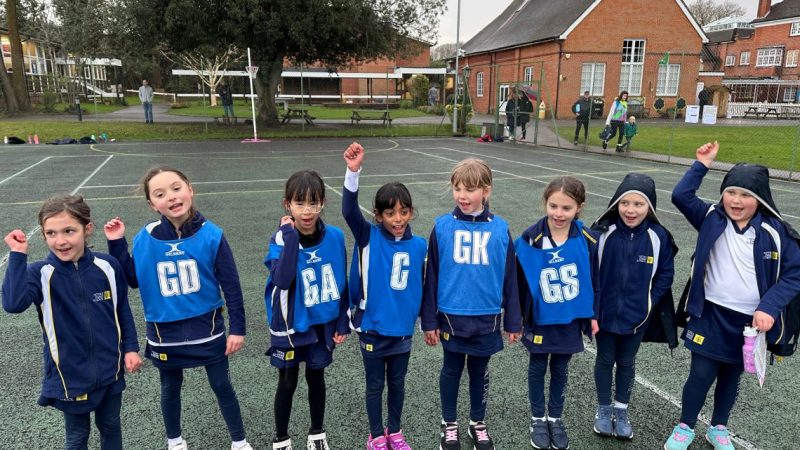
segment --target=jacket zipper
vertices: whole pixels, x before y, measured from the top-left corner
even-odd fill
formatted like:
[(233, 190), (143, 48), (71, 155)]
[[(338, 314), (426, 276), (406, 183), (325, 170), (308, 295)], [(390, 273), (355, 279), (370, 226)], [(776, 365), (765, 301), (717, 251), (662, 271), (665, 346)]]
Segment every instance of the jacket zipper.
[(91, 325), (90, 312), (87, 306), (87, 300), (85, 295), (85, 291), (82, 278), (80, 273), (78, 261), (73, 262), (73, 263), (77, 280), (80, 288), (80, 293), (79, 300), (81, 303), (84, 314), (85, 328), (89, 336), (89, 358), (92, 362), (93, 368), (94, 379), (92, 386), (97, 386), (97, 362), (93, 355), (95, 355), (94, 348), (94, 337)]

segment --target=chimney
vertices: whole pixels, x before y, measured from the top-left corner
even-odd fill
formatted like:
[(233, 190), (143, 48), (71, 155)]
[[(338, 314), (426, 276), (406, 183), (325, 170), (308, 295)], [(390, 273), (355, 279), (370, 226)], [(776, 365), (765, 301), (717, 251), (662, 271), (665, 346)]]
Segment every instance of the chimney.
[(766, 16), (770, 11), (771, 5), (772, 0), (759, 0), (757, 14), (756, 18), (762, 18)]

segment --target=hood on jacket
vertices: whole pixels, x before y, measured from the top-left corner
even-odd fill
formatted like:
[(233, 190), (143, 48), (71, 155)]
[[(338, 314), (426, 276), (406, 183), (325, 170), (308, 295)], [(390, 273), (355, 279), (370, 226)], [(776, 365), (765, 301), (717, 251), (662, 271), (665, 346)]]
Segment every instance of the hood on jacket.
[(754, 196), (759, 203), (763, 212), (774, 217), (782, 222), (786, 227), (789, 235), (795, 239), (800, 240), (800, 234), (782, 217), (773, 200), (769, 183), (769, 171), (767, 167), (757, 164), (737, 163), (723, 178), (720, 188), (720, 192), (721, 196), (727, 189), (740, 189), (745, 191)]
[(608, 207), (592, 225), (592, 229), (606, 230), (610, 224), (614, 222), (618, 216), (617, 205), (621, 198), (630, 193), (634, 193), (642, 195), (648, 202), (652, 219), (656, 222), (661, 224), (656, 215), (656, 206), (657, 200), (655, 182), (650, 176), (638, 173), (629, 173), (624, 178), (616, 190), (609, 203)]

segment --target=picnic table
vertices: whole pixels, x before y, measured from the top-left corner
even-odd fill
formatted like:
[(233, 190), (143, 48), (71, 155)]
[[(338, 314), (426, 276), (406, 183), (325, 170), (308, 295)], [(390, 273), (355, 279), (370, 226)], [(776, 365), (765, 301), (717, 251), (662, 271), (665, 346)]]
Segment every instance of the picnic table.
[(762, 119), (766, 119), (767, 115), (773, 114), (776, 119), (780, 118), (776, 108), (772, 107), (768, 107), (765, 112), (761, 112), (761, 117)]
[(381, 120), (384, 126), (388, 121), (391, 126), (392, 119), (393, 120), (388, 110), (382, 111), (372, 111), (356, 110), (352, 110), (351, 121), (351, 125), (355, 123), (357, 124), (363, 120)]
[(764, 110), (757, 106), (749, 106), (743, 117), (744, 118), (753, 117), (753, 116), (757, 119), (765, 119), (769, 115), (773, 115), (777, 119), (781, 118), (780, 117), (776, 107), (768, 107)]
[(301, 119), (305, 121), (308, 125), (314, 125), (313, 119), (317, 119), (309, 114), (309, 110), (307, 106), (289, 106), (283, 116), (281, 123), (284, 124), (290, 122), (294, 119)]
[(800, 118), (800, 106), (783, 106), (780, 115), (781, 118), (786, 119), (796, 119)]

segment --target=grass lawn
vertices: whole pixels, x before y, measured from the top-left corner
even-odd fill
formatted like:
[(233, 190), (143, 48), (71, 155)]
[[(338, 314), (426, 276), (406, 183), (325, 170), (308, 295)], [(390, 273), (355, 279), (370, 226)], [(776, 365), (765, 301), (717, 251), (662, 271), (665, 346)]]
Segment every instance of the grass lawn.
[[(677, 122), (670, 149), (670, 136), (673, 132), (669, 124), (639, 122), (638, 133), (632, 140), (631, 150), (663, 154), (670, 154), (674, 156), (694, 158), (696, 148), (706, 142), (717, 140), (720, 144), (719, 160), (729, 162), (746, 162), (762, 164), (769, 167), (788, 170), (792, 163), (792, 155), (798, 130), (797, 122), (787, 122), (788, 126), (754, 126), (696, 125)], [(594, 127), (590, 123), (589, 136), (589, 145), (600, 146), (601, 142), (598, 135), (602, 129), (602, 123), (598, 122)], [(559, 127), (559, 136), (571, 144), (574, 134), (574, 125)], [(615, 136), (609, 144), (609, 150), (612, 152), (617, 139)], [(799, 159), (795, 164), (795, 171), (800, 163)]]
[[(114, 122), (62, 122), (24, 121), (10, 122), (0, 122), (0, 135), (24, 137), (30, 134), (38, 134), (42, 142), (51, 141), (65, 137), (78, 138), (104, 132), (117, 141), (196, 140), (213, 139), (239, 139), (252, 137), (252, 127), (247, 125), (231, 126), (208, 124), (207, 130), (203, 123), (170, 124), (162, 123), (153, 124)], [(306, 126), (304, 132), (298, 124), (274, 128), (259, 127), (259, 136), (263, 138), (323, 137), (408, 136), (450, 136), (450, 126), (439, 127), (435, 125), (396, 125), (391, 127), (375, 126)], [(470, 126), (470, 135), (476, 135), (479, 131), (478, 126)]]
[[(197, 101), (187, 103), (190, 107), (182, 108), (173, 108), (168, 111), (168, 114), (181, 116), (218, 117), (223, 117), (223, 109), (220, 102), (215, 108), (207, 104), (204, 109), (202, 102)], [(345, 108), (317, 106), (309, 106), (309, 112), (314, 118), (325, 120), (349, 120), (353, 109), (357, 109), (357, 105), (353, 105), (352, 108)], [(428, 115), (415, 109), (390, 109), (392, 119), (398, 118), (417, 117)], [(243, 100), (234, 100), (234, 111), (237, 117), (249, 117), (251, 114), (251, 105)], [(283, 113), (279, 107), (279, 114)]]

